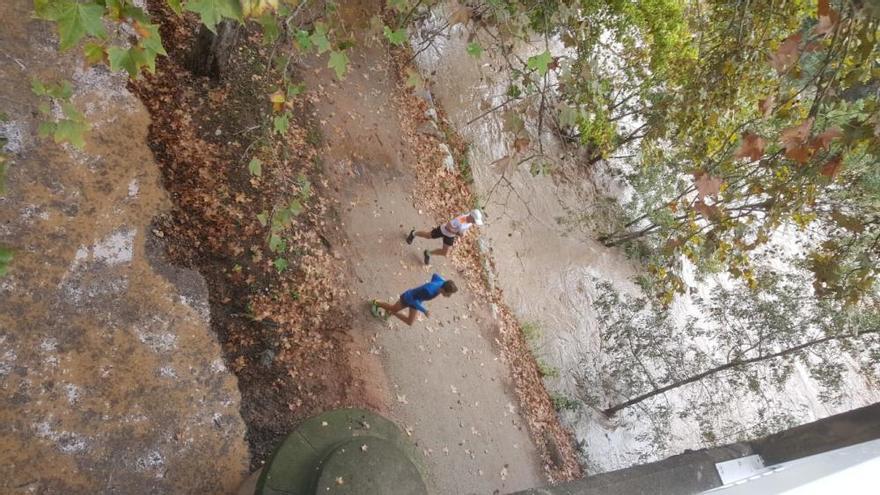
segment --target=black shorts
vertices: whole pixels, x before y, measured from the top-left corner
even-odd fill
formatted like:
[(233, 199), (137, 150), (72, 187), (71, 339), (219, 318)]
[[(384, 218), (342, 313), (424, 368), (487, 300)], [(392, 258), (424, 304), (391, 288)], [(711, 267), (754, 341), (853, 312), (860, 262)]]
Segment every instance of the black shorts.
[(443, 238), (443, 244), (449, 246), (453, 246), (455, 241), (455, 237), (449, 237), (444, 235), (438, 226), (433, 229), (430, 234), (432, 239)]

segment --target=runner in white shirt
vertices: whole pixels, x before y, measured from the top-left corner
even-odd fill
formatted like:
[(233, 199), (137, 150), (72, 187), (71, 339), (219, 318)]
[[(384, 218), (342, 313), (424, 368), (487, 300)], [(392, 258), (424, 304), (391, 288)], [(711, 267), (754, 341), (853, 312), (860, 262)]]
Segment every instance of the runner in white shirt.
[(423, 253), (425, 265), (430, 264), (431, 255), (439, 255), (446, 256), (450, 247), (454, 244), (456, 237), (463, 235), (472, 225), (483, 226), (483, 213), (478, 209), (474, 209), (469, 212), (459, 215), (444, 224), (440, 225), (429, 231), (421, 231), (411, 230), (406, 239), (407, 244), (412, 244), (415, 237), (430, 239), (443, 238), (442, 247), (433, 251), (425, 250)]

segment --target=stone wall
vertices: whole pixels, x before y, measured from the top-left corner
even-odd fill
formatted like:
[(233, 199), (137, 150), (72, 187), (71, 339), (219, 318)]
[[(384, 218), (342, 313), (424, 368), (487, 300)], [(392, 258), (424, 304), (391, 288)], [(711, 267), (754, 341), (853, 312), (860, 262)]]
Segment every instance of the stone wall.
[[(206, 287), (199, 274), (169, 266), (162, 261), (161, 241), (150, 226), (153, 218), (170, 206), (145, 138), (150, 119), (138, 100), (126, 90), (126, 77), (83, 65), (80, 50), (58, 53), (56, 35), (51, 24), (33, 19), (31, 0), (0, 1), (0, 108), (9, 118), (0, 128), (9, 141), (5, 151), (10, 158), (6, 194), (0, 198), (0, 244), (15, 249), (11, 272), (0, 280), (0, 493), (220, 493), (233, 491), (242, 478), (248, 459), (236, 380), (226, 369), (210, 326)], [(74, 86), (73, 102), (93, 125), (83, 152), (36, 136), (41, 116), (36, 109), (41, 100), (29, 89), (33, 76), (46, 81), (69, 80)]]

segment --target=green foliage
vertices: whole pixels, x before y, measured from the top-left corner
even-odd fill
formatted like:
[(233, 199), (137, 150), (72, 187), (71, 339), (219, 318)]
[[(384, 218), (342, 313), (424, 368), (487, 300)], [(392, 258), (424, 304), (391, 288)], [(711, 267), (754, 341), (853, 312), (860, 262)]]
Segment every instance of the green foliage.
[(323, 135), (319, 126), (312, 126), (308, 128), (306, 136), (306, 142), (312, 146), (316, 147), (320, 146), (323, 141)]
[(391, 8), (399, 12), (403, 12), (407, 8), (408, 0), (387, 0), (387, 5)]
[(527, 68), (537, 71), (539, 75), (543, 76), (546, 75), (549, 70), (549, 66), (552, 60), (552, 57), (549, 51), (546, 51), (541, 54), (529, 57), (527, 64)]
[(297, 182), (299, 190), (298, 193), (299, 202), (303, 203), (307, 202), (311, 197), (312, 192), (312, 188), (311, 183), (305, 175), (299, 174), (297, 178)]
[[(0, 135), (0, 196), (6, 193), (6, 176), (7, 166), (9, 159), (7, 155), (5, 154), (4, 149), (8, 142), (7, 138), (3, 135)], [(0, 111), (0, 123), (6, 122), (8, 118), (4, 112)]]
[(533, 176), (546, 176), (550, 174), (552, 167), (551, 163), (535, 160), (530, 165), (530, 174)]
[(60, 100), (69, 101), (69, 100), (73, 94), (73, 86), (67, 81), (63, 81), (56, 83), (51, 83), (45, 84), (41, 81), (37, 79), (33, 79), (31, 83), (31, 88), (33, 93), (38, 96), (48, 96), (48, 97)]
[(287, 259), (279, 257), (274, 260), (273, 265), (276, 269), (279, 274), (285, 271), (289, 267), (289, 263)]
[[(311, 198), (311, 184), (307, 177), (301, 174), (297, 178), (298, 193), (287, 205), (276, 207), (270, 220), (266, 212), (261, 212), (257, 217), (262, 226), (269, 225), (268, 248), (274, 253), (280, 255), (288, 251), (288, 242), (283, 236), (285, 231), (290, 225), (293, 219), (303, 212), (305, 203)], [(275, 261), (275, 266), (279, 273), (283, 272), (288, 266), (288, 260), (279, 256)]]
[(424, 81), (418, 71), (414, 69), (408, 68), (406, 71), (407, 75), (406, 86), (416, 89), (422, 88), (424, 85)]
[(262, 161), (255, 157), (251, 159), (248, 165), (248, 169), (251, 175), (258, 177), (262, 177)]
[(321, 22), (315, 24), (313, 32), (309, 37), (309, 44), (315, 48), (316, 53), (321, 54), (330, 50), (331, 49), (331, 45), (327, 37), (327, 28), (325, 24)]
[(166, 0), (166, 3), (173, 12), (178, 15), (182, 14), (183, 10), (181, 3), (182, 0)]
[(124, 70), (132, 77), (135, 77), (139, 72), (141, 68), (150, 65), (145, 52), (138, 47), (133, 47), (126, 49), (118, 47), (110, 47), (107, 52), (111, 70), (115, 71)]
[(280, 236), (276, 234), (271, 234), (269, 240), (269, 247), (271, 251), (276, 252), (284, 252), (287, 248), (287, 244), (285, 240)]
[(8, 273), (9, 267), (12, 261), (14, 252), (9, 248), (0, 245), (0, 277), (4, 276)]
[[(156, 57), (160, 55), (166, 55), (157, 26), (150, 23), (149, 17), (144, 11), (127, 0), (105, 0), (97, 2), (79, 2), (75, 0), (35, 0), (34, 4), (37, 17), (55, 22), (59, 32), (60, 48), (63, 51), (78, 45), (83, 39), (87, 39), (83, 49), (86, 62), (90, 64), (108, 63), (113, 71), (125, 70), (131, 77), (136, 77), (143, 67), (154, 73)], [(106, 46), (107, 33), (104, 26), (105, 22), (111, 22), (128, 25), (137, 35), (129, 46)]]
[(198, 14), (203, 25), (216, 34), (216, 27), (218, 23), (225, 19), (229, 19), (241, 21), (243, 19), (241, 5), (238, 0), (187, 0), (184, 7), (187, 11), (194, 12)]
[(40, 113), (48, 120), (41, 123), (38, 128), (38, 133), (41, 138), (52, 137), (57, 144), (66, 142), (81, 150), (85, 145), (85, 135), (89, 128), (84, 116), (70, 101), (74, 90), (68, 81), (45, 84), (35, 78), (32, 82), (32, 90), (34, 94), (45, 97), (59, 106), (63, 117), (52, 120), (53, 116), (49, 103), (44, 101), (39, 108)]
[(581, 403), (577, 400), (557, 392), (554, 392), (550, 394), (551, 401), (554, 407), (557, 412), (572, 411), (576, 411), (581, 407)]
[(287, 100), (289, 101), (303, 93), (305, 90), (305, 85), (301, 83), (299, 84), (288, 84), (286, 90)]
[(83, 51), (86, 63), (90, 65), (95, 65), (103, 63), (105, 60), (106, 54), (104, 46), (98, 43), (92, 42), (86, 42), (83, 47)]
[[(58, 29), (61, 50), (66, 50), (84, 41), (83, 50), (85, 61), (92, 65), (107, 63), (112, 71), (124, 71), (133, 79), (144, 69), (154, 74), (157, 57), (167, 55), (157, 25), (151, 23), (149, 15), (130, 0), (34, 0), (34, 7), (37, 17), (54, 22)], [(178, 15), (184, 10), (196, 13), (205, 27), (216, 33), (218, 23), (227, 20), (242, 22), (254, 19), (262, 28), (264, 41), (279, 48), (279, 57), (283, 62), (285, 83), (288, 77), (287, 66), (290, 59), (290, 47), (294, 46), (303, 51), (313, 51), (318, 54), (330, 51), (328, 65), (340, 80), (347, 72), (350, 64), (346, 51), (354, 45), (350, 40), (338, 41), (335, 51), (330, 37), (335, 28), (332, 23), (335, 7), (332, 2), (324, 2), (326, 17), (313, 23), (312, 32), (292, 24), (294, 13), (286, 4), (274, 6), (272, 2), (228, 0), (165, 0)], [(88, 125), (73, 107), (63, 107), (64, 118), (55, 122), (48, 122), (41, 126), (41, 136), (53, 136), (57, 142), (70, 142), (79, 147), (83, 146)], [(301, 85), (288, 85), (286, 97), (280, 92), (280, 101), (272, 100), (277, 113), (304, 89)], [(117, 45), (107, 41), (107, 31), (105, 27), (110, 22), (117, 31), (134, 33), (125, 44)], [(285, 113), (273, 118), (273, 130), (279, 134), (285, 134), (289, 126), (289, 115)], [(36, 87), (34, 91), (40, 95), (66, 100), (71, 95), (49, 94), (49, 89)], [(280, 28), (283, 20), (285, 29)]]
[(273, 117), (273, 128), (275, 133), (282, 135), (286, 134), (289, 128), (289, 112), (285, 112), (281, 114)]
[(459, 160), (458, 164), (459, 172), (462, 178), (466, 183), (471, 184), (474, 182), (473, 173), (470, 163), (466, 155)]
[(540, 342), (542, 336), (542, 332), (539, 322), (521, 322), (520, 328), (524, 338), (529, 345), (533, 346)]
[(295, 34), (295, 42), (298, 48), (302, 51), (306, 51), (310, 50), (313, 46), (309, 32), (304, 30), (298, 30)]
[(103, 24), (104, 6), (92, 2), (82, 3), (72, 0), (37, 0), (34, 5), (38, 17), (56, 22), (58, 30), (61, 50), (63, 51), (77, 45), (86, 34), (102, 38), (108, 36)]
[(474, 42), (470, 42), (467, 46), (466, 50), (469, 55), (477, 59), (481, 58), (483, 52), (483, 48), (478, 43)]
[(542, 377), (547, 378), (559, 378), (559, 370), (555, 367), (546, 362), (542, 359), (538, 359), (537, 362), (539, 372)]
[(396, 30), (392, 30), (389, 26), (385, 25), (383, 29), (383, 33), (387, 40), (391, 43), (396, 46), (401, 46), (405, 44), (407, 39), (407, 32), (406, 28), (400, 28)]
[(349, 60), (346, 54), (342, 51), (335, 50), (331, 52), (328, 62), (327, 67), (333, 69), (335, 72), (337, 79), (341, 80), (348, 70)]
[(264, 42), (268, 44), (273, 44), (280, 38), (281, 34), (276, 18), (273, 14), (266, 12), (257, 18), (257, 22), (261, 25), (262, 29)]
[[(555, 2), (529, 13), (529, 29), (541, 32), (559, 30), (563, 43), (577, 54), (570, 64), (564, 60), (557, 69), (563, 103), (558, 120), (563, 132), (587, 148), (593, 162), (624, 148), (631, 159), (620, 168), (635, 191), (625, 226), (601, 237), (609, 247), (640, 239), (651, 252), (647, 257), (654, 293), (664, 304), (688, 288), (680, 276), (683, 257), (702, 274), (724, 271), (753, 288), (760, 289), (755, 273), (774, 234), (789, 226), (825, 238), (825, 242), (803, 243), (804, 254), (794, 260), (814, 272), (814, 296), (833, 298), (853, 304), (877, 289), (880, 252), (876, 248), (880, 233), (880, 206), (877, 202), (880, 149), (875, 133), (880, 105), (875, 89), (879, 78), (870, 66), (877, 57), (876, 18), (861, 5), (843, 2), (801, 2), (781, 10), (768, 3), (745, 6), (732, 2), (711, 1), (698, 8), (669, 0), (647, 0), (636, 2), (581, 2)], [(524, 75), (516, 87), (531, 92), (535, 84)], [(528, 68), (538, 70), (538, 61), (531, 59)]]

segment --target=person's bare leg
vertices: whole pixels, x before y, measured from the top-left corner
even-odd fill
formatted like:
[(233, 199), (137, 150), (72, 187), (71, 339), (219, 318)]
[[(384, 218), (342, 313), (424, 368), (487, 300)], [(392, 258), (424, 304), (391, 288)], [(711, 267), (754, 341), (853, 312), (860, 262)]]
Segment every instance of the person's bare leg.
[(435, 250), (430, 252), (431, 255), (436, 255), (447, 256), (448, 251), (450, 246), (444, 243), (442, 247), (443, 248), (437, 249)]
[(414, 234), (417, 237), (428, 239), (432, 238), (431, 237), (431, 232), (429, 231), (415, 231)]
[(386, 303), (377, 302), (378, 306), (399, 319), (408, 325), (411, 326), (414, 321), (416, 316), (414, 308), (410, 308), (406, 317), (400, 315), (400, 311), (405, 308), (404, 304), (400, 301), (399, 301), (393, 305), (390, 305)]
[(408, 313), (407, 317), (403, 317), (398, 314), (394, 314), (403, 321), (409, 326), (411, 326), (415, 320), (417, 315), (416, 310), (410, 307)]
[(401, 311), (405, 306), (398, 300), (394, 305), (390, 304), (379, 301), (376, 301), (376, 305), (384, 310), (389, 314), (393, 314), (397, 317), (397, 312)]

